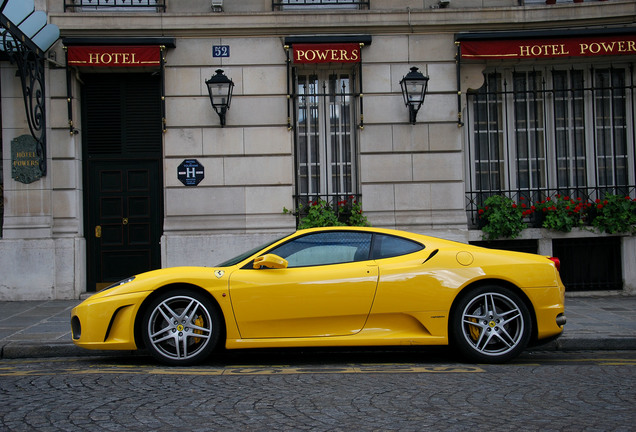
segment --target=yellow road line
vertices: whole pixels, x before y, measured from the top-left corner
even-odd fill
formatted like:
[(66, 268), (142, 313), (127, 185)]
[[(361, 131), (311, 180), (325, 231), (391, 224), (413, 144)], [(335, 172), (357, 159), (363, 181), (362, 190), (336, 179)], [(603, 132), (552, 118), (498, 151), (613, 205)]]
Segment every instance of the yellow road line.
[[(233, 365), (202, 367), (158, 367), (152, 364), (146, 365), (106, 364), (90, 365), (82, 368), (74, 361), (72, 366), (55, 368), (43, 366), (42, 368), (24, 369), (38, 363), (50, 363), (39, 361), (16, 361), (8, 362), (4, 361), (0, 362), (0, 376), (4, 377), (27, 376), (45, 376), (61, 374), (76, 375), (105, 374), (209, 376), (287, 375), (296, 374), (399, 374), (450, 373), (484, 373), (489, 365), (434, 365), (423, 366), (415, 364), (391, 363), (351, 364), (329, 366), (313, 365), (294, 366), (290, 365)], [(510, 364), (507, 366), (526, 366), (539, 367), (543, 365), (566, 364), (595, 364), (601, 366), (636, 366), (636, 359), (604, 358), (593, 359), (587, 358), (578, 359), (542, 359), (536, 362)], [(63, 361), (52, 360), (59, 364)]]
[(238, 366), (218, 368), (167, 368), (125, 367), (120, 366), (112, 367), (99, 367), (83, 369), (60, 369), (55, 371), (38, 369), (30, 370), (0, 370), (0, 376), (41, 376), (62, 374), (77, 375), (104, 374), (135, 374), (158, 375), (185, 375), (208, 376), (231, 376), (264, 375), (315, 374), (372, 374), (419, 373), (482, 373), (486, 371), (482, 368), (473, 366), (426, 366), (404, 365), (383, 366), (373, 365), (356, 365), (352, 366), (333, 367), (307, 366), (300, 367), (282, 366)]

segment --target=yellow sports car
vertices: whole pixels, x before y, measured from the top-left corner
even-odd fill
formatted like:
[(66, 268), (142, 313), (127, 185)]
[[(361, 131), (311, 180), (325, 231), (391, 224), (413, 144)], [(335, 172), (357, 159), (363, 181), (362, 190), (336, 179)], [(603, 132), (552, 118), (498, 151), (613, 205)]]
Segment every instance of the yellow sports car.
[(302, 230), (238, 256), (215, 267), (177, 267), (153, 271), (133, 276), (97, 293), (72, 310), (71, 323), (74, 343), (83, 348), (125, 350), (146, 349), (160, 362), (175, 365), (188, 365), (203, 361), (221, 343), (227, 348), (423, 345), (452, 345), (471, 360), (481, 362), (502, 362), (516, 357), (528, 344), (559, 337), (564, 327), (564, 287), (560, 279), (558, 259), (538, 255), (487, 249), (407, 232), (372, 228), (331, 227)]

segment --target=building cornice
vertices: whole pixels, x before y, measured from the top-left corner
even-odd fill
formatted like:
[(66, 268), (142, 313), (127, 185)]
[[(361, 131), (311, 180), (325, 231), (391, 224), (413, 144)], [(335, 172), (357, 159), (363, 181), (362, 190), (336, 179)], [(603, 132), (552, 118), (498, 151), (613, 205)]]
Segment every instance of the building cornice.
[(343, 29), (352, 34), (454, 33), (484, 31), (505, 31), (570, 28), (596, 26), (622, 26), (636, 23), (636, 1), (614, 1), (556, 5), (496, 8), (407, 10), (401, 11), (377, 11), (371, 10), (346, 13), (317, 11), (308, 12), (225, 13), (183, 14), (159, 13), (155, 14), (137, 13), (50, 13), (50, 21), (59, 27), (63, 36), (126, 36), (167, 35), (178, 37), (197, 37), (272, 36), (343, 33)]

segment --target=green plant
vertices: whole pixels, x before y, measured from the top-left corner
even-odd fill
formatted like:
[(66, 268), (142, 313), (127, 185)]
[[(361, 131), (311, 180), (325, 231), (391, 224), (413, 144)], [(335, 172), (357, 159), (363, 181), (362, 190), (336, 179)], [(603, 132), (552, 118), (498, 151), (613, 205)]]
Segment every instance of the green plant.
[(629, 196), (610, 195), (606, 195), (604, 200), (597, 199), (595, 203), (592, 207), (593, 217), (591, 221), (591, 225), (597, 228), (599, 231), (612, 234), (622, 232), (627, 232), (631, 233), (636, 232), (636, 199), (632, 200)]
[(612, 234), (619, 233), (636, 233), (636, 200), (628, 196), (612, 195), (606, 195), (604, 200), (597, 199), (594, 203), (578, 198), (558, 194), (530, 206), (523, 201), (519, 206), (511, 199), (500, 195), (490, 197), (484, 203), (484, 207), (478, 210), (480, 221), (485, 239), (492, 240), (501, 237), (515, 238), (526, 226), (522, 219), (533, 217), (537, 226), (556, 231), (569, 232), (574, 228), (588, 226), (593, 226), (601, 232)]
[(370, 226), (370, 225), (366, 217), (363, 213), (361, 203), (354, 200), (349, 206), (348, 204), (348, 210), (346, 205), (339, 206), (339, 213), (348, 215), (347, 224), (349, 226)]
[(539, 219), (542, 219), (541, 227), (553, 230), (565, 232), (569, 232), (575, 227), (580, 227), (584, 225), (585, 211), (588, 205), (579, 198), (575, 200), (567, 196), (558, 195), (553, 199), (550, 197), (536, 204), (532, 209), (539, 214)]
[(363, 215), (361, 203), (355, 200), (351, 197), (350, 201), (344, 200), (338, 202), (335, 209), (324, 200), (320, 199), (319, 200), (310, 202), (308, 206), (299, 205), (298, 209), (293, 211), (283, 207), (283, 213), (287, 214), (300, 215), (298, 229), (304, 229), (317, 227), (336, 226), (369, 226), (367, 218)]
[(494, 240), (501, 237), (515, 239), (523, 229), (527, 227), (523, 220), (523, 214), (521, 208), (510, 198), (500, 195), (495, 195), (486, 199), (483, 207), (478, 210), (479, 215), (485, 240)]

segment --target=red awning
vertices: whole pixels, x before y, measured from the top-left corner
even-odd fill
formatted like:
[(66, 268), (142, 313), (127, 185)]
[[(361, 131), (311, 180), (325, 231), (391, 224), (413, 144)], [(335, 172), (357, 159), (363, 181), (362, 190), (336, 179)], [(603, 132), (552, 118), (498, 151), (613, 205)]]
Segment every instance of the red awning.
[(591, 37), (556, 38), (552, 39), (511, 39), (489, 40), (466, 40), (460, 41), (462, 59), (520, 59), (574, 57), (636, 55), (636, 35), (604, 36), (600, 35)]
[(119, 46), (69, 46), (67, 54), (68, 56), (68, 65), (90, 67), (137, 67), (160, 66), (160, 61), (161, 51), (159, 45), (145, 46), (127, 46), (121, 45)]
[(315, 44), (293, 44), (293, 63), (358, 63), (361, 61), (360, 48), (360, 44), (354, 43), (319, 43)]

